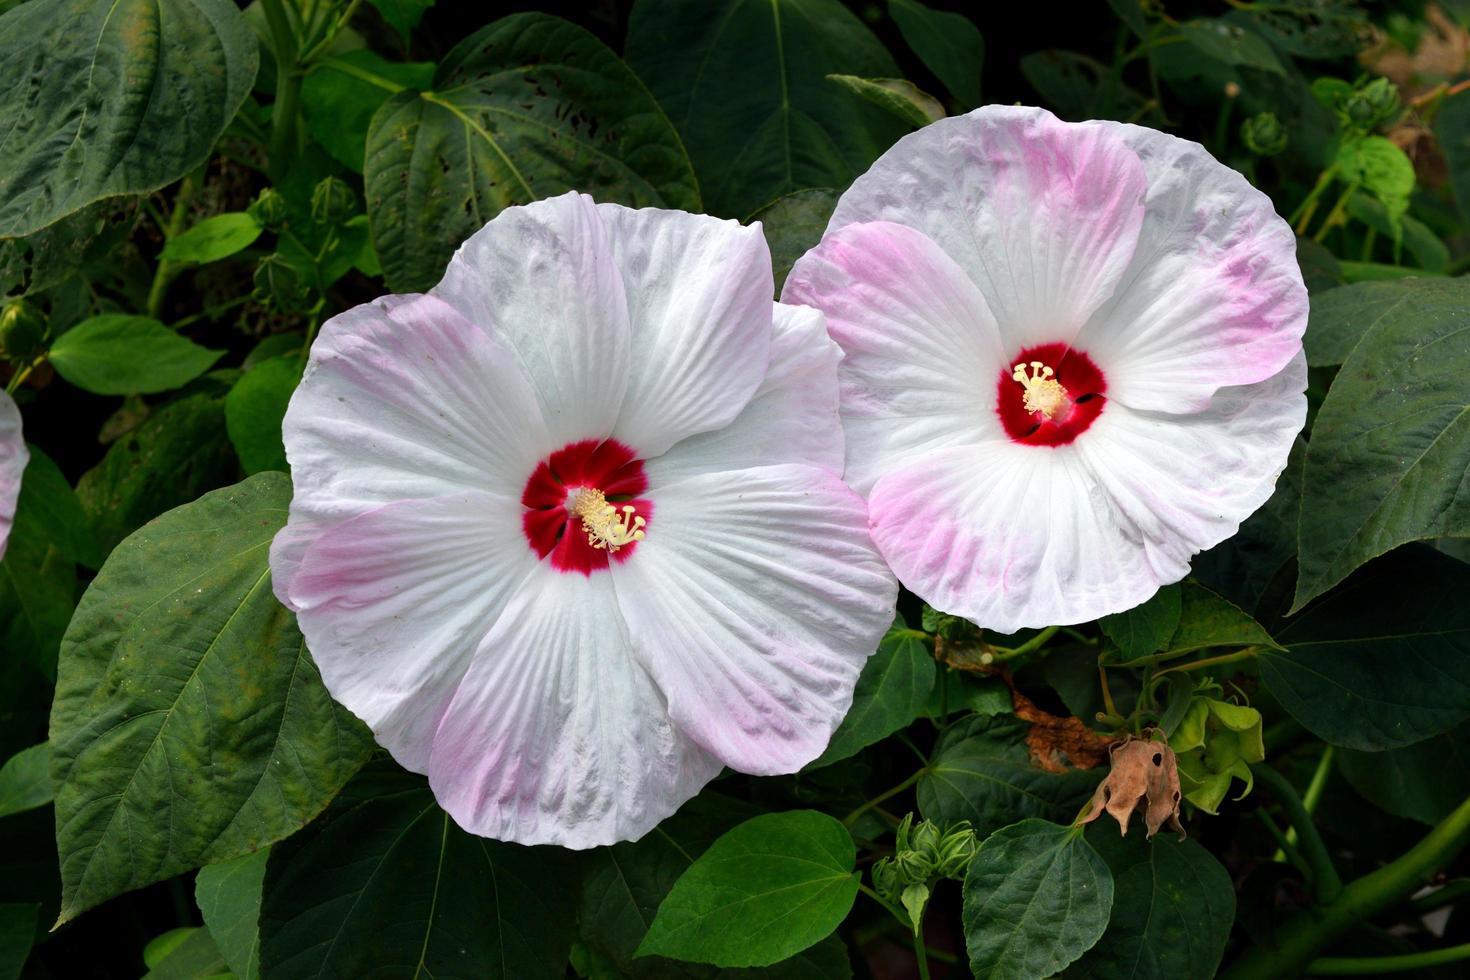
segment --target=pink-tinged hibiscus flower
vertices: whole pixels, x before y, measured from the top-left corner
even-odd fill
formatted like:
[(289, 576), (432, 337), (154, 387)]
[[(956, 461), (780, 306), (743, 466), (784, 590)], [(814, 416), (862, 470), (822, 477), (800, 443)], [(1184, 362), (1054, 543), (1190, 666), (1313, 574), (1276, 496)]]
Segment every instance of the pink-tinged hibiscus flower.
[(839, 370), (849, 483), (868, 498), (874, 539), (903, 584), (937, 607), (999, 631), (1081, 622), (1133, 607), (1187, 573), (1192, 555), (1225, 539), (1269, 496), (1305, 417), (1305, 367), (1301, 342), (1308, 309), (1291, 230), (1264, 196), (1196, 144), (1137, 126), (1106, 122), (1068, 124), (1039, 109), (991, 107), (935, 123), (901, 140), (843, 195), (821, 243), (788, 276), (782, 300), (819, 308), (846, 356)]
[(572, 194), (503, 212), (464, 244), (429, 295), (387, 297), (344, 313), (325, 324), (283, 426), (295, 487), (289, 522), (271, 547), (275, 592), (294, 610), (327, 686), (405, 767), (426, 774), (439, 801), (466, 830), (498, 839), (586, 847), (641, 836), (726, 767), (757, 774), (791, 773), (818, 756), (849, 706), (858, 673), (891, 620), (897, 585), (870, 540), (864, 502), (842, 483), (835, 348), (817, 311), (774, 304), (770, 256), (759, 228), (678, 212), (626, 209)]
[(9, 394), (0, 390), (0, 560), (4, 557), (17, 506), (23, 474), (29, 460), (29, 455), (22, 432), (22, 418), (18, 407)]

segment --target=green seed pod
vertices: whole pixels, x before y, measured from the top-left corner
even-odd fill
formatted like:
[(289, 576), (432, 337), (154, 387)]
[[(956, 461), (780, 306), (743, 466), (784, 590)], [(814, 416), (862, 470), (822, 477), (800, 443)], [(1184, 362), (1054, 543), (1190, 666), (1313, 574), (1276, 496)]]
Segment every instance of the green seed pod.
[(1262, 112), (1245, 120), (1242, 124), (1240, 132), (1242, 141), (1253, 154), (1264, 157), (1278, 155), (1288, 147), (1288, 134), (1274, 113)]
[(354, 191), (346, 182), (334, 177), (327, 177), (318, 183), (313, 191), (311, 201), (311, 212), (313, 220), (320, 224), (339, 224), (351, 217), (357, 212), (357, 199)]
[(248, 206), (247, 211), (264, 228), (275, 231), (286, 223), (288, 212), (288, 207), (285, 197), (273, 188), (268, 187), (261, 191), (254, 202)]
[(35, 306), (24, 299), (16, 299), (6, 303), (0, 313), (0, 352), (12, 359), (27, 359), (38, 353), (44, 344), (47, 326), (46, 318)]
[(284, 313), (302, 312), (308, 307), (309, 289), (298, 270), (278, 254), (272, 254), (261, 260), (254, 273), (254, 289), (252, 295), (255, 300)]

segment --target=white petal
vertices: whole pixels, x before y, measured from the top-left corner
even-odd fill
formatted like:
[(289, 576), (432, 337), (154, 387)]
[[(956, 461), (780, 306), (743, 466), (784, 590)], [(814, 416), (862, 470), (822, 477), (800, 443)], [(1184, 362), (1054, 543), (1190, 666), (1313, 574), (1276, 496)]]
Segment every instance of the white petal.
[(704, 474), (655, 491), (657, 508), (635, 555), (610, 569), (637, 658), (657, 681), (676, 725), (725, 764), (746, 773), (792, 773), (819, 755), (849, 707), (858, 673), (892, 620), (897, 586), (870, 542), (863, 502), (832, 474), (811, 467), (786, 465), (718, 474)]
[(1133, 254), (1143, 216), (1146, 179), (1138, 158), (1113, 131), (1092, 123), (1068, 125), (1040, 108), (988, 106), (963, 116), (940, 120), (900, 140), (842, 195), (827, 231), (858, 222), (890, 221), (918, 229), (939, 244), (980, 287), (1010, 349), (1070, 339), (1110, 295)]
[(627, 392), (613, 436), (647, 457), (660, 455), (681, 438), (727, 426), (747, 403), (766, 373), (772, 334), (771, 306), (774, 290), (769, 251), (760, 227), (677, 211), (650, 209), (637, 210), (605, 203), (597, 209), (607, 227), (616, 262), (622, 273), (629, 311), (631, 364)]
[(305, 552), (288, 591), (308, 646), (332, 695), (371, 727), (377, 739), (406, 768), (427, 773), (435, 729), (473, 655), (521, 583), (540, 565), (519, 526), (522, 509), (519, 500), (478, 491), (390, 504), (324, 531)]
[(21, 487), (23, 473), (29, 461), (29, 455), (22, 432), (22, 418), (18, 407), (9, 394), (0, 391), (0, 560), (4, 557)]
[(551, 447), (529, 383), (509, 351), (442, 301), (427, 297), (390, 297), (349, 310), (327, 322), (313, 346), (309, 364), (284, 418), (283, 434), (294, 485), (290, 523), (273, 544), (274, 587), (289, 606), (290, 581), (301, 555), (323, 529), (392, 501), (482, 490), (518, 498), (535, 465)]
[(721, 770), (721, 765), (672, 726), (660, 693), (632, 656), (609, 576), (564, 575), (541, 565), (521, 589), (480, 649), (440, 723), (429, 768), (430, 783), (440, 803), (462, 827), (475, 834), (527, 844), (551, 844), (583, 848), (639, 838), (693, 796)]
[(813, 308), (776, 303), (774, 307), (774, 331), (770, 367), (759, 389), (733, 422), (721, 429), (683, 439), (662, 456), (649, 461), (646, 467), (652, 485), (668, 484), (689, 475), (783, 463), (805, 463), (841, 474), (843, 466), (843, 436), (838, 411), (838, 364), (842, 356), (840, 348), (829, 336), (821, 313)]
[(967, 443), (1001, 430), (995, 410), (996, 383), (1008, 356), (989, 307), (975, 284), (938, 245), (917, 230), (885, 221), (839, 227), (799, 260), (786, 281), (782, 300), (820, 308), (845, 355), (839, 367), (841, 409), (847, 444), (846, 481), (865, 494), (883, 473), (911, 456), (943, 446)]
[(1117, 123), (1098, 123), (1137, 152), (1148, 175), (1147, 211), (1136, 251), (1114, 297), (1094, 314), (1075, 342), (1101, 366), (1108, 379), (1108, 397), (1142, 410), (1190, 411), (1204, 408), (1217, 388), (1256, 382), (1276, 375), (1300, 349), (1309, 305), (1296, 257), (1295, 235), (1267, 198), (1240, 174), (1215, 160), (1202, 146), (1150, 129)]
[(535, 388), (555, 449), (569, 442), (610, 435), (629, 380), (629, 328), (623, 280), (615, 264), (609, 234), (590, 197), (574, 193), (504, 210), (465, 242), (452, 258), (442, 282), (430, 292), (459, 309), (468, 319), (490, 331), (515, 353)]

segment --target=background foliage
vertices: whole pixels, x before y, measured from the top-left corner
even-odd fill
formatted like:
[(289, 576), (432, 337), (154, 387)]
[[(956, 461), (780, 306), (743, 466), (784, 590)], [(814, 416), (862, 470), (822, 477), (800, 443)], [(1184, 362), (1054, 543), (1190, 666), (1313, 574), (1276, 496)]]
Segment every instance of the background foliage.
[[(974, 5), (945, 0), (654, 0), (475, 5), (398, 0), (0, 0), (0, 375), (22, 408), (31, 454), (0, 585), (0, 977), (393, 977), (620, 978), (1185, 977), (1363, 973), (1452, 976), (1470, 954), (1470, 761), (1470, 284), (1470, 5), (1338, 0), (1126, 0), (1064, 5)], [(1097, 624), (997, 637), (903, 596), (898, 619), (861, 677), (853, 710), (822, 757), (797, 776), (756, 779), (728, 773), (644, 839), (580, 854), (467, 836), (325, 691), (292, 616), (271, 595), (266, 550), (291, 498), (280, 421), (321, 321), (382, 292), (426, 289), (461, 240), (505, 207), (574, 188), (629, 205), (674, 207), (763, 222), (780, 280), (819, 236), (841, 190), (901, 135), (942, 116), (1011, 101), (1046, 106), (1064, 118), (1130, 120), (1199, 141), (1269, 194), (1299, 234), (1299, 260), (1311, 293), (1309, 424), (1273, 497), (1236, 537), (1195, 560), (1192, 578)], [(1147, 730), (1178, 754), (1189, 840), (1074, 822), (1106, 771), (1109, 740)]]

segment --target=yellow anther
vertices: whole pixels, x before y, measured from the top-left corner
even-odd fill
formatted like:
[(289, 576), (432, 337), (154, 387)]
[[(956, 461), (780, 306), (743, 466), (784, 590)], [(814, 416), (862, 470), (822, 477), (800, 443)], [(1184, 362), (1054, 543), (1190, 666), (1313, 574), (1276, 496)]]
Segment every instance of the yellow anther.
[(643, 539), (646, 533), (642, 530), (646, 523), (644, 518), (636, 515), (634, 505), (623, 504), (620, 515), (618, 508), (608, 503), (602, 491), (590, 488), (584, 488), (579, 491), (572, 509), (574, 515), (581, 518), (583, 531), (587, 534), (588, 542), (594, 548), (614, 553), (621, 547)]
[(1029, 413), (1041, 412), (1047, 419), (1053, 419), (1068, 406), (1068, 392), (1054, 377), (1054, 370), (1038, 361), (1031, 361), (1029, 374), (1026, 364), (1015, 364), (1012, 378), (1024, 387), (1023, 407)]

